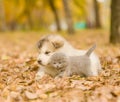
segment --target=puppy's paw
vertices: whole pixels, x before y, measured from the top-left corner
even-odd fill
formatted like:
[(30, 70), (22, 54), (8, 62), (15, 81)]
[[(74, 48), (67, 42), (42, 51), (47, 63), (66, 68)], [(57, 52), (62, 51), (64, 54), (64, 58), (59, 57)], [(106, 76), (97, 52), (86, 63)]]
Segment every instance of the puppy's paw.
[(37, 81), (41, 79), (42, 79), (42, 78), (45, 74), (42, 70), (41, 72), (37, 72), (36, 76), (35, 77), (36, 82)]

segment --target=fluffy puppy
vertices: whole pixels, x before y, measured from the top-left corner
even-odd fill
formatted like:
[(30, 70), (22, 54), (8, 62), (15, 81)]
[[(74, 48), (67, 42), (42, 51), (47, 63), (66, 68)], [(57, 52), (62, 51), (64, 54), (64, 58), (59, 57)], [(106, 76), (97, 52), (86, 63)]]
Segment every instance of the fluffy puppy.
[[(36, 76), (36, 80), (38, 80), (44, 76), (46, 74), (48, 74), (55, 77), (56, 76), (55, 72), (57, 71), (52, 68), (48, 66), (51, 56), (55, 53), (61, 52), (62, 53), (63, 53), (68, 56), (77, 56), (84, 55), (86, 52), (86, 50), (80, 50), (74, 48), (74, 46), (73, 48), (71, 44), (62, 37), (59, 35), (55, 35), (51, 34), (53, 35), (47, 35), (41, 38), (38, 43), (39, 54), (38, 57), (38, 63), (40, 64), (40, 68), (37, 73)], [(101, 67), (100, 61), (98, 57), (95, 53), (92, 53), (90, 57), (92, 71), (94, 76), (97, 76), (98, 74), (97, 70), (102, 68)]]

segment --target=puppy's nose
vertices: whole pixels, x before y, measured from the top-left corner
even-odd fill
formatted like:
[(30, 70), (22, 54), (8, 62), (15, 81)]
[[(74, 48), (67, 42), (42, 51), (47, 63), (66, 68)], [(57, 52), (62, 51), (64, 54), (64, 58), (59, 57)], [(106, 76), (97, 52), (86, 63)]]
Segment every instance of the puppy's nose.
[(43, 62), (40, 60), (38, 60), (38, 63), (41, 64)]

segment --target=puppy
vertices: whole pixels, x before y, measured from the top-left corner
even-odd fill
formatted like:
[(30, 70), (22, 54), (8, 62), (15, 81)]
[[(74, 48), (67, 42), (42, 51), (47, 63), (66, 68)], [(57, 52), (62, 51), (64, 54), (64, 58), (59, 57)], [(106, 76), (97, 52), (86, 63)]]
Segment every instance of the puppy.
[[(57, 53), (59, 52), (63, 53), (68, 56), (75, 56), (84, 55), (86, 52), (86, 50), (80, 50), (76, 49), (68, 42), (62, 37), (59, 35), (46, 35), (48, 36), (44, 36), (39, 40), (38, 45), (39, 52), (38, 59), (38, 63), (40, 64), (40, 68), (37, 73), (36, 76), (36, 80), (38, 80), (42, 78), (45, 74), (49, 74), (50, 75), (54, 74), (54, 69), (48, 66), (50, 59), (53, 54), (57, 52)], [(92, 74), (95, 76), (99, 75), (98, 74), (97, 70), (102, 68), (101, 67), (100, 61), (98, 57), (95, 53), (92, 53), (90, 57), (91, 65), (91, 67), (94, 73)]]
[[(86, 55), (76, 56), (71, 56), (67, 57), (65, 54), (61, 53), (56, 53), (51, 56), (50, 65), (52, 67), (58, 70), (59, 74), (58, 72), (57, 77), (67, 76), (71, 76), (71, 75), (75, 74), (83, 76), (83, 75), (86, 76), (94, 76), (93, 72), (94, 73), (91, 67), (91, 63), (90, 58), (89, 58), (91, 54), (96, 47), (96, 45), (94, 45), (84, 54)], [(99, 71), (95, 73), (97, 73), (100, 71), (98, 70), (96, 71)]]

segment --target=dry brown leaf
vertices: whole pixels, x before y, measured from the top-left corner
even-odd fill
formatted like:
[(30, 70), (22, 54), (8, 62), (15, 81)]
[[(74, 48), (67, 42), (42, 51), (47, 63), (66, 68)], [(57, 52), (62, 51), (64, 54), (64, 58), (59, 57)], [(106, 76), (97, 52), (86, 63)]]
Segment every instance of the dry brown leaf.
[(26, 91), (24, 92), (26, 97), (29, 99), (34, 99), (38, 98), (38, 95), (36, 93), (32, 93), (28, 91)]

